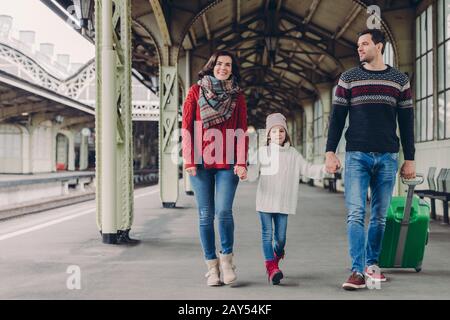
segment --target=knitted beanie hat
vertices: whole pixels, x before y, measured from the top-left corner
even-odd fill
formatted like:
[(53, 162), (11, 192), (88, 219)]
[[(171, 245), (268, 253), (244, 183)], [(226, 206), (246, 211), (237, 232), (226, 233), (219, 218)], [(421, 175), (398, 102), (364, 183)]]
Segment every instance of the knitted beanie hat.
[(278, 125), (283, 127), (286, 131), (287, 133), (287, 129), (286, 118), (280, 113), (275, 113), (268, 115), (266, 119), (266, 135), (268, 138), (270, 131), (273, 127)]

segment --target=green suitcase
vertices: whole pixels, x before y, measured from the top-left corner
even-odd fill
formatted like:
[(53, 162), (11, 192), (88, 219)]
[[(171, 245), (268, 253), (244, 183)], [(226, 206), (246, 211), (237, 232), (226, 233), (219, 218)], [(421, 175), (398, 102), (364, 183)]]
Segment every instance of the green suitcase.
[(385, 231), (378, 265), (382, 268), (414, 268), (417, 272), (421, 271), (425, 248), (428, 241), (428, 233), (430, 217), (430, 208), (428, 204), (413, 194), (415, 186), (423, 182), (423, 175), (417, 175), (421, 180), (402, 180), (408, 187), (408, 192), (407, 197), (393, 197), (387, 214)]

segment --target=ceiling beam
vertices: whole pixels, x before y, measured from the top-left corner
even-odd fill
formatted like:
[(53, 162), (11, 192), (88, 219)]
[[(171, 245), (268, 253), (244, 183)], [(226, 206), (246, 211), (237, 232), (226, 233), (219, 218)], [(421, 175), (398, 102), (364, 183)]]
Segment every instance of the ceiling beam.
[(53, 104), (46, 101), (40, 101), (42, 102), (32, 103), (22, 104), (10, 107), (2, 107), (0, 113), (0, 121), (3, 121), (9, 118), (19, 116), (23, 113), (37, 113), (49, 110), (53, 107), (57, 106), (57, 104)]
[(241, 19), (241, 2), (242, 1), (239, 0), (235, 1), (235, 23), (238, 24), (240, 23)]
[[(291, 87), (296, 88), (297, 84), (294, 82), (290, 80), (281, 78), (279, 74), (274, 71), (273, 69), (267, 68), (264, 66), (260, 64), (252, 62), (247, 60), (247, 62), (251, 63), (254, 65), (251, 67), (242, 69), (241, 72), (242, 76), (248, 72), (252, 72), (255, 70), (264, 70), (265, 67), (265, 69), (267, 74), (277, 78), (277, 79), (286, 83)], [(294, 74), (297, 76), (304, 79), (310, 86), (314, 87), (313, 83), (308, 79), (298, 74)], [(284, 70), (288, 72), (293, 73), (293, 72), (287, 68), (279, 67), (275, 66), (274, 69)], [(312, 92), (309, 89), (308, 92)]]
[(0, 105), (8, 104), (12, 104), (17, 99), (28, 95), (28, 93), (24, 91), (20, 91), (12, 90), (11, 91), (4, 93), (0, 94)]
[(79, 117), (73, 117), (69, 118), (63, 122), (63, 127), (67, 127), (76, 125), (88, 122), (94, 121), (94, 117), (92, 116), (81, 116)]
[(313, 0), (310, 7), (308, 8), (306, 16), (304, 20), (303, 21), (304, 24), (308, 24), (311, 20), (316, 11), (318, 6), (320, 2), (320, 0)]
[(149, 0), (151, 6), (154, 14), (164, 42), (168, 47), (172, 46), (172, 42), (170, 36), (169, 30), (160, 1), (158, 0)]
[(197, 37), (195, 33), (195, 31), (193, 27), (191, 27), (189, 31), (189, 34), (192, 39), (191, 39), (194, 46), (195, 47), (197, 47), (198, 46)]
[(343, 21), (344, 23), (342, 27), (338, 26), (335, 33), (332, 37), (332, 38), (336, 40), (340, 38), (346, 31), (353, 22), (357, 17), (362, 8), (360, 5), (355, 5), (350, 12), (345, 18)]
[(202, 20), (204, 29), (205, 29), (206, 37), (208, 41), (211, 41), (212, 38), (210, 30), (208, 24), (206, 14), (205, 12), (202, 16)]
[[(291, 30), (297, 30), (303, 33), (306, 31), (316, 35), (322, 38), (331, 39), (333, 35), (332, 31), (325, 29), (317, 25), (310, 22), (307, 24), (303, 23), (304, 18), (290, 11), (282, 10), (283, 18), (287, 20), (291, 23), (295, 25)], [(353, 50), (355, 48), (355, 44), (351, 41), (342, 38), (335, 40), (340, 44)]]

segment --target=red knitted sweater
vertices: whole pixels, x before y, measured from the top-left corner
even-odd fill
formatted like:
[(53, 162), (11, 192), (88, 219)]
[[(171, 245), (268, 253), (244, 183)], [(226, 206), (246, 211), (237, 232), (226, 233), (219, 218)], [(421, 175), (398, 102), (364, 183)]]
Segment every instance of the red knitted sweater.
[(207, 129), (203, 128), (202, 121), (200, 115), (200, 107), (198, 103), (200, 87), (195, 83), (190, 89), (183, 106), (182, 131), (182, 147), (184, 164), (185, 168), (190, 168), (202, 163), (206, 169), (229, 169), (231, 164), (235, 164), (246, 168), (248, 147), (247, 124), (247, 107), (243, 93), (240, 93), (237, 99), (236, 106), (230, 118), (224, 122)]

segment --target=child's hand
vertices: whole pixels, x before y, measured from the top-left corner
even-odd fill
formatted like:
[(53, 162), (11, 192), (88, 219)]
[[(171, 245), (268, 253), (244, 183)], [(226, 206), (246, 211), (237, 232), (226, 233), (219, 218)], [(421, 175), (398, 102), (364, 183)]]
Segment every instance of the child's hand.
[(247, 178), (247, 171), (245, 167), (239, 166), (235, 166), (234, 169), (234, 173), (242, 180), (248, 179)]
[(190, 176), (196, 176), (196, 167), (190, 167), (192, 168), (187, 168), (186, 171)]

